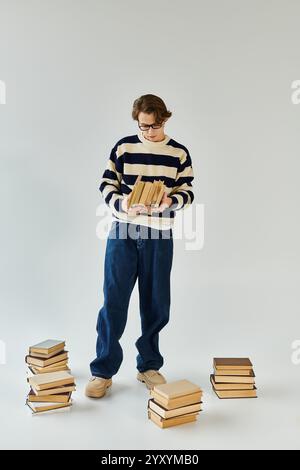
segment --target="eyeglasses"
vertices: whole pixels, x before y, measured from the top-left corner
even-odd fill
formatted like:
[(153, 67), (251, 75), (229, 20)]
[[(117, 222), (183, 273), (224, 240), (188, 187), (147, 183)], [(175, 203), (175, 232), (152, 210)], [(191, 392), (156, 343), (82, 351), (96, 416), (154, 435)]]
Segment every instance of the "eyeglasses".
[(147, 131), (151, 126), (154, 129), (160, 129), (162, 126), (162, 124), (158, 125), (160, 124), (146, 125), (142, 125), (138, 124), (139, 128), (143, 131)]

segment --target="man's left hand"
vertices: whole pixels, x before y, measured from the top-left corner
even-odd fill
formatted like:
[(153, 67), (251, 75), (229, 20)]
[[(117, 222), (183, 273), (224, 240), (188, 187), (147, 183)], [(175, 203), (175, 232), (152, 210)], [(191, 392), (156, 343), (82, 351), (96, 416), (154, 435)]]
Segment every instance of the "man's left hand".
[(154, 207), (150, 208), (150, 212), (151, 214), (153, 213), (162, 212), (169, 207), (170, 207), (172, 203), (172, 199), (168, 197), (166, 192), (165, 191), (159, 207), (155, 208)]

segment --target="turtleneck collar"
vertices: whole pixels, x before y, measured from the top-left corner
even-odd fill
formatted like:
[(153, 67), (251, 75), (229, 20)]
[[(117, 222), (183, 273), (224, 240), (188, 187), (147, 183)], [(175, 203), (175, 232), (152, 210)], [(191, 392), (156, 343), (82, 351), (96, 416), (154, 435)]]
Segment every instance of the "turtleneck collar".
[(154, 149), (166, 144), (167, 144), (170, 139), (170, 137), (169, 136), (165, 134), (165, 138), (161, 141), (151, 141), (145, 138), (143, 135), (141, 130), (139, 130), (138, 133), (138, 137), (141, 142), (146, 145)]

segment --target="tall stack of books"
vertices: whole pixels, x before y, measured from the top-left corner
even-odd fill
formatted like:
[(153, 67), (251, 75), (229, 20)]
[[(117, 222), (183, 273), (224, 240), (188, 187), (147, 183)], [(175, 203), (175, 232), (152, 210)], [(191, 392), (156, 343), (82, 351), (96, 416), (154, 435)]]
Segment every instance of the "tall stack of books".
[(187, 380), (180, 380), (155, 386), (150, 392), (151, 397), (148, 401), (148, 418), (160, 427), (165, 428), (196, 421), (198, 415), (202, 408), (202, 397), (203, 393), (200, 387)]
[(214, 373), (210, 376), (213, 389), (218, 397), (221, 399), (246, 398), (257, 398), (257, 390), (255, 384), (255, 376), (252, 363), (249, 358), (214, 358)]
[(141, 181), (142, 176), (139, 175), (134, 185), (129, 197), (128, 202), (128, 208), (132, 207), (141, 206), (156, 208), (160, 205), (165, 189), (164, 182), (160, 180), (156, 180), (153, 182), (145, 182)]
[(68, 366), (68, 351), (65, 350), (65, 341), (53, 340), (49, 339), (30, 347), (29, 354), (25, 356), (25, 361), (28, 367), (27, 380), (31, 388), (26, 399), (26, 403), (34, 414), (54, 410), (61, 408), (69, 408), (72, 404), (71, 393), (76, 390), (75, 380)]

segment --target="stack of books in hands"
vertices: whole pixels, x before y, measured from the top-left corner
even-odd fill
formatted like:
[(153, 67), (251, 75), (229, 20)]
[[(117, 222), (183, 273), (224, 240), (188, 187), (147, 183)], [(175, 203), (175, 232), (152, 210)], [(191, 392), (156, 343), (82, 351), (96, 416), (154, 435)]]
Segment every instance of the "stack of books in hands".
[(128, 199), (128, 208), (140, 206), (148, 208), (157, 208), (160, 204), (164, 194), (165, 189), (164, 182), (159, 180), (152, 182), (145, 182), (141, 181), (142, 176), (139, 174)]
[(155, 386), (150, 392), (151, 397), (148, 401), (148, 418), (160, 427), (165, 428), (196, 421), (198, 415), (202, 408), (202, 397), (203, 393), (200, 387), (187, 380), (180, 380)]
[(257, 398), (257, 390), (255, 384), (255, 376), (252, 363), (249, 358), (214, 358), (214, 374), (211, 375), (211, 381), (213, 389), (218, 397), (221, 399), (246, 398)]
[(31, 388), (26, 399), (26, 403), (34, 414), (57, 409), (70, 407), (72, 404), (71, 394), (76, 388), (75, 381), (68, 366), (68, 351), (65, 350), (65, 341), (51, 340), (46, 340), (29, 348), (29, 354), (26, 356), (25, 361), (28, 367), (28, 375), (27, 380)]

